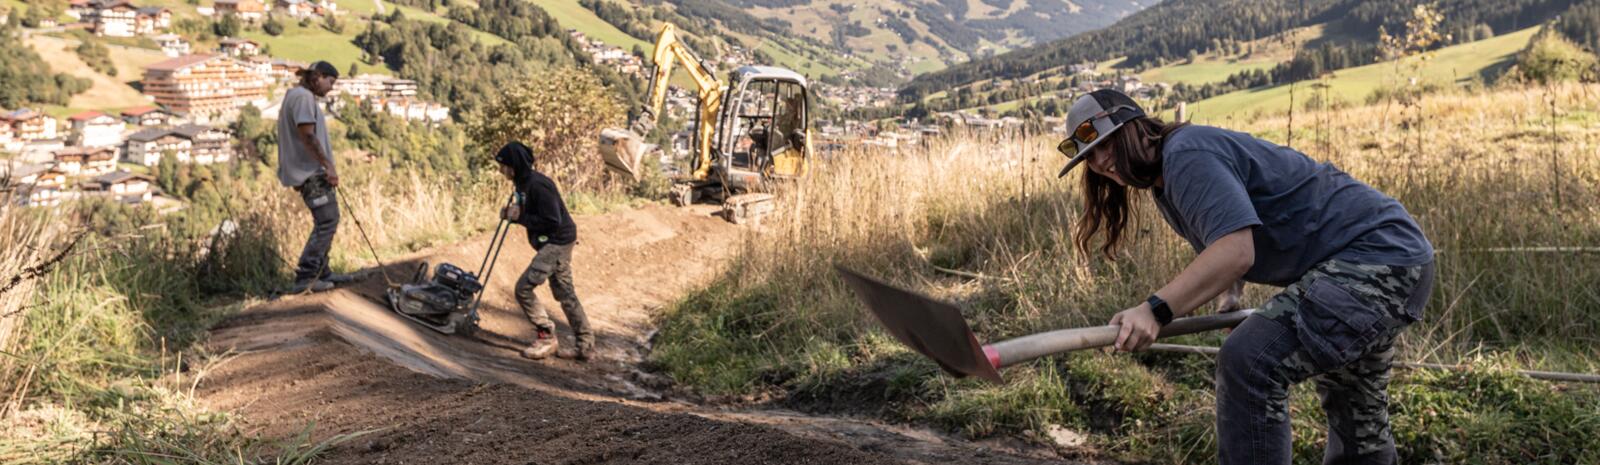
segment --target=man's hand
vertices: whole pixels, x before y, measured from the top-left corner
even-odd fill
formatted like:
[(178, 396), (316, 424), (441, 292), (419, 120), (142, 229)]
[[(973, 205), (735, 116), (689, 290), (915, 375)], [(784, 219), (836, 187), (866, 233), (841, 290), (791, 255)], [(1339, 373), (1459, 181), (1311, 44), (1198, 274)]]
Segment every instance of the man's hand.
[(520, 206), (516, 205), (508, 205), (502, 209), (502, 218), (511, 221), (515, 221), (519, 218), (521, 211)]
[(329, 186), (333, 187), (337, 187), (339, 183), (339, 177), (337, 173), (330, 170), (324, 176)]
[(1161, 328), (1147, 302), (1118, 313), (1110, 320), (1110, 325), (1120, 325), (1119, 335), (1113, 347), (1122, 352), (1133, 352), (1143, 350), (1155, 341)]

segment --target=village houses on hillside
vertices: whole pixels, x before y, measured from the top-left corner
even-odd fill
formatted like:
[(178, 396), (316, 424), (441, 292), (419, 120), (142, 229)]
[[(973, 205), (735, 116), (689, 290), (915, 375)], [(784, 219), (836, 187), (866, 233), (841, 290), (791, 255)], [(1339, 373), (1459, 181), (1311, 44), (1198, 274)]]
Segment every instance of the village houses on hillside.
[(569, 29), (568, 33), (596, 63), (608, 66), (624, 74), (635, 75), (643, 71), (643, 62), (640, 58), (621, 48), (609, 45), (597, 39), (590, 39), (582, 32), (575, 29)]
[(173, 13), (165, 7), (138, 7), (128, 0), (72, 0), (69, 4), (68, 15), (88, 25), (89, 31), (99, 36), (129, 37), (160, 34), (172, 26)]
[(406, 120), (433, 123), (441, 123), (448, 120), (450, 108), (441, 104), (422, 101), (417, 98), (417, 85), (415, 81), (374, 74), (364, 74), (338, 80), (330, 96), (348, 96), (365, 106), (370, 111), (376, 113), (386, 113)]
[(213, 7), (213, 14), (216, 19), (231, 15), (247, 22), (259, 22), (264, 18), (268, 10), (266, 5), (260, 0), (215, 0)]

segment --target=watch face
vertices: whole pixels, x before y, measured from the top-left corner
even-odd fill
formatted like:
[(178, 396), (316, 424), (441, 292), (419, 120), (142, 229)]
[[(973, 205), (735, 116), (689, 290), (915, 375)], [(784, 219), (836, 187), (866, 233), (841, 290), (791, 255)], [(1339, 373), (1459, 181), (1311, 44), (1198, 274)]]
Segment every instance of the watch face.
[(1165, 325), (1171, 321), (1173, 317), (1168, 303), (1156, 296), (1152, 295), (1147, 299), (1147, 303), (1151, 306), (1151, 311), (1161, 325)]

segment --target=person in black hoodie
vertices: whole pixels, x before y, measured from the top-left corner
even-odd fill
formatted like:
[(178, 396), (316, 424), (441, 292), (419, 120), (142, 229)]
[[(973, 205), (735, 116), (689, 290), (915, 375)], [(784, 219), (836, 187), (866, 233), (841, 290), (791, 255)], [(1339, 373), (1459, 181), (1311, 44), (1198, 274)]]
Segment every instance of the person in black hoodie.
[[(530, 359), (543, 359), (554, 353), (559, 357), (587, 361), (593, 353), (594, 339), (586, 317), (573, 286), (571, 259), (577, 236), (575, 225), (554, 182), (533, 168), (534, 158), (530, 148), (519, 142), (510, 142), (499, 150), (496, 157), (501, 173), (514, 183), (518, 200), (504, 209), (502, 217), (525, 227), (530, 245), (538, 252), (519, 280), (515, 289), (516, 301), (535, 327), (536, 337), (532, 344), (521, 355)], [(548, 280), (552, 294), (559, 302), (574, 333), (574, 349), (562, 349), (555, 334), (556, 327), (534, 293), (534, 289)]]

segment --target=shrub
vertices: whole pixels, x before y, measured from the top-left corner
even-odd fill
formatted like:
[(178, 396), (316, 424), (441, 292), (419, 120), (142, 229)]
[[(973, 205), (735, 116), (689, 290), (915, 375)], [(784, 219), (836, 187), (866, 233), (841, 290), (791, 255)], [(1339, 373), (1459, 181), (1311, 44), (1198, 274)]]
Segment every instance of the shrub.
[(467, 135), (482, 153), (492, 154), (508, 141), (520, 141), (533, 149), (537, 168), (556, 179), (569, 189), (601, 187), (604, 183), (603, 165), (597, 155), (598, 135), (603, 128), (618, 126), (623, 122), (624, 108), (593, 75), (577, 68), (561, 68), (532, 75), (489, 103), (483, 110), (467, 117)]
[(1518, 54), (1514, 71), (1510, 74), (1518, 79), (1544, 84), (1558, 82), (1594, 79), (1597, 62), (1596, 55), (1584, 50), (1561, 35), (1548, 28), (1536, 35), (1525, 49)]

